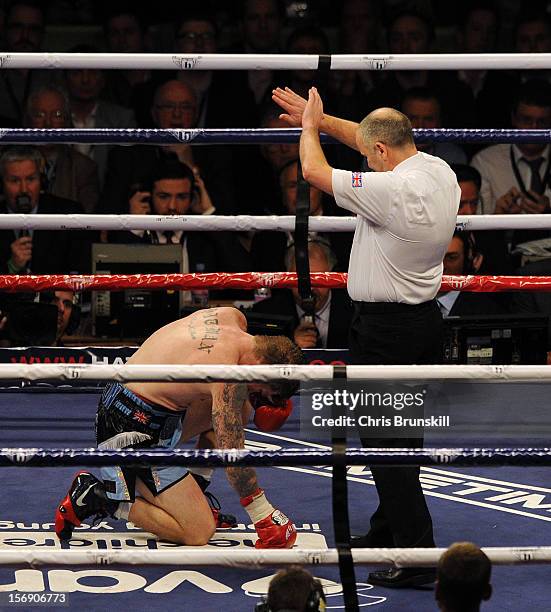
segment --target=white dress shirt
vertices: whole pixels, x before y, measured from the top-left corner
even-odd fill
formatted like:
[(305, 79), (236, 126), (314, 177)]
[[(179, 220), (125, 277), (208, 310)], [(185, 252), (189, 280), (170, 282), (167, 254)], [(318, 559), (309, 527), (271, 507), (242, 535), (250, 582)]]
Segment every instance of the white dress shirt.
[(456, 301), (460, 294), (460, 291), (451, 291), (444, 293), (437, 298), (438, 304), (443, 317), (448, 317)]
[[(522, 159), (523, 155), (516, 145), (498, 144), (484, 149), (476, 154), (470, 164), (479, 171), (482, 177), (482, 185), (480, 193), (480, 201), (478, 213), (487, 214), (494, 214), (496, 206), (496, 201), (513, 187), (520, 188), (511, 163), (511, 146), (518, 171), (526, 189), (530, 189), (531, 175), (531, 170), (528, 164)], [(543, 181), (549, 161), (551, 146), (547, 145), (540, 155), (544, 160), (540, 167), (540, 175)], [(547, 186), (544, 195), (551, 197), (551, 192)]]
[[(74, 114), (72, 114), (72, 121), (74, 128), (85, 129), (94, 128), (96, 127), (96, 123), (97, 103), (92, 110), (84, 119), (85, 120), (81, 120)], [(93, 145), (85, 143), (75, 144), (72, 146), (79, 152), (86, 156), (91, 157), (91, 153)]]
[(443, 259), (454, 231), (460, 197), (460, 190), (454, 173), (445, 161), (433, 156), (419, 152), (397, 165), (392, 171), (363, 173), (333, 169), (332, 180), (333, 194), (338, 205), (358, 215), (349, 265), (348, 291), (352, 300), (370, 302), (392, 302), (416, 304), (432, 300), (440, 289), (443, 267)]

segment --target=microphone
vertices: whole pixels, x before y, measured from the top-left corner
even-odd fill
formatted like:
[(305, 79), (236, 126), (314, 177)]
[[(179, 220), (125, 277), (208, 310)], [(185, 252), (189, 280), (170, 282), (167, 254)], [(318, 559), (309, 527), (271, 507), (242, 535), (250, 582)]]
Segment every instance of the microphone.
[(31, 212), (33, 208), (31, 198), (28, 194), (24, 193), (25, 194), (18, 194), (15, 198), (15, 205), (17, 212), (23, 214), (27, 214)]

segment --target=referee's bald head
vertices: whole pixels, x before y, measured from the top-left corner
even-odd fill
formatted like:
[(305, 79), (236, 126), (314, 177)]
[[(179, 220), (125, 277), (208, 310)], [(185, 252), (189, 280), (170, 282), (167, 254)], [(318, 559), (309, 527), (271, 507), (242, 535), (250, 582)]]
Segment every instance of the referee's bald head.
[(411, 122), (406, 115), (395, 109), (386, 107), (382, 107), (374, 110), (365, 117), (359, 125), (359, 132), (365, 145), (369, 146), (379, 141), (389, 147), (397, 147), (414, 146), (414, 141)]

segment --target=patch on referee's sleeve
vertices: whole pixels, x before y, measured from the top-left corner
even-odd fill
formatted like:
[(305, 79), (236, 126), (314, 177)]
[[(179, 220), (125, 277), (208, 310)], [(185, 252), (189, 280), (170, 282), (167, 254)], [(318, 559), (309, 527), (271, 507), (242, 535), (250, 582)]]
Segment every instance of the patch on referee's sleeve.
[(360, 172), (352, 172), (352, 187), (355, 188), (362, 187), (362, 173)]

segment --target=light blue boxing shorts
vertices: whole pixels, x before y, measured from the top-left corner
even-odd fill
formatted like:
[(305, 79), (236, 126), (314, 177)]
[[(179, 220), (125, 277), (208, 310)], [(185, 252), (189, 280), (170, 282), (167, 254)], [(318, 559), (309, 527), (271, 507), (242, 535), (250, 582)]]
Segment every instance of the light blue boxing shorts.
[[(105, 388), (98, 405), (96, 417), (96, 441), (99, 449), (150, 448), (160, 448), (171, 449), (176, 446), (180, 438), (185, 411), (178, 412), (147, 402), (119, 383), (109, 383)], [(101, 476), (105, 485), (107, 497), (112, 500), (133, 502), (135, 498), (136, 477), (140, 479), (154, 496), (158, 495), (183, 479), (189, 474), (186, 468), (175, 466), (158, 467), (145, 463), (130, 467), (101, 467)]]

